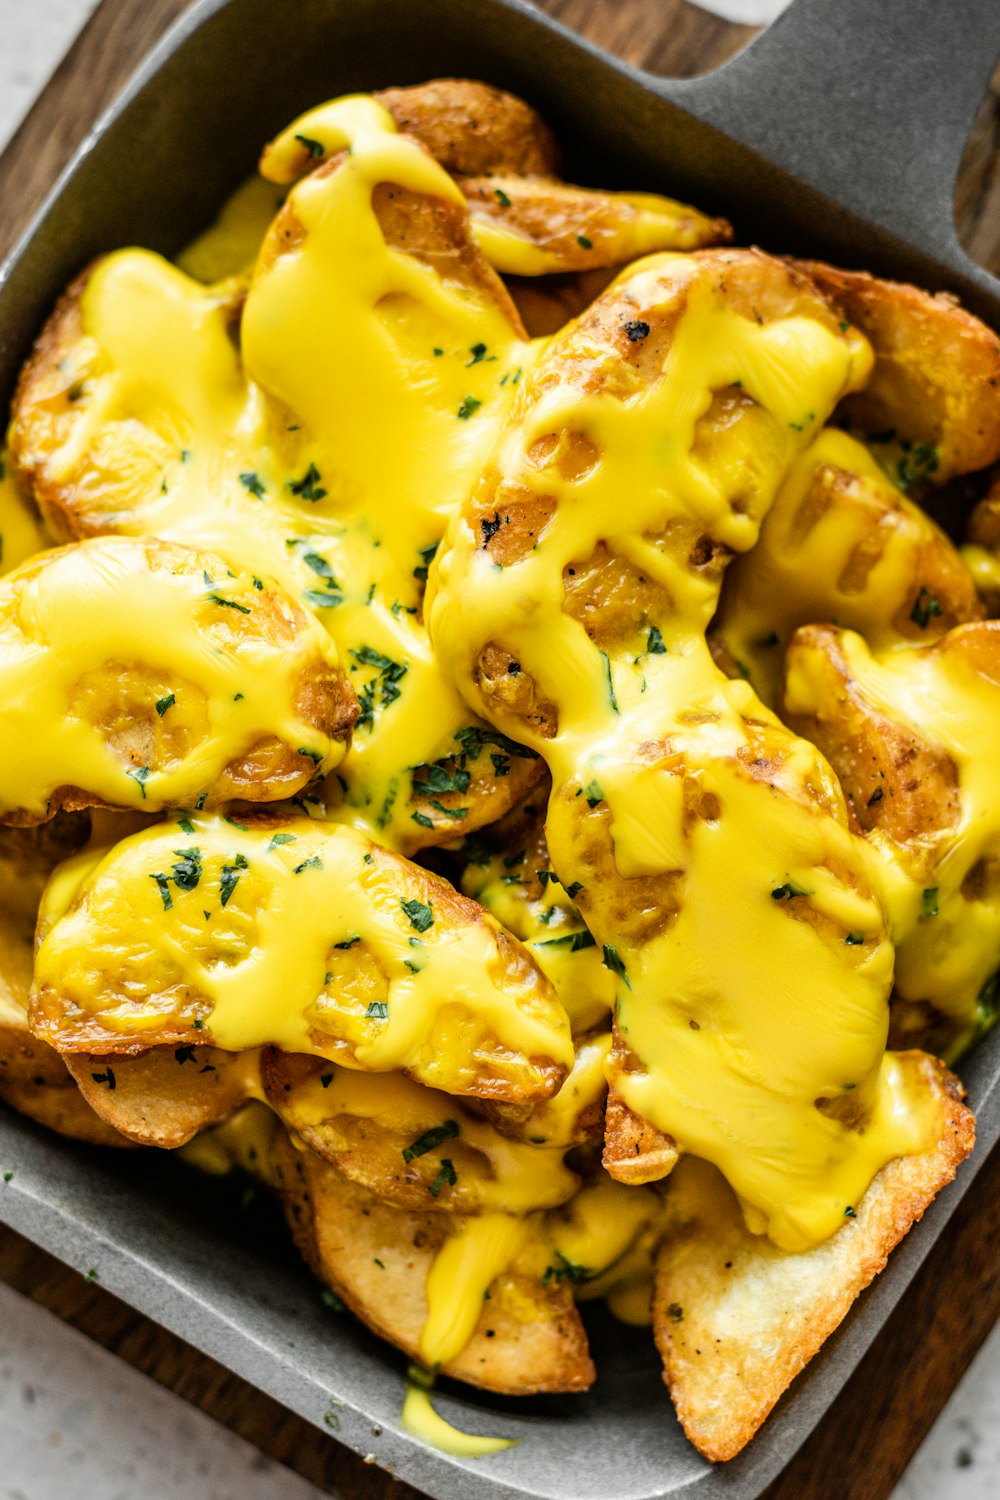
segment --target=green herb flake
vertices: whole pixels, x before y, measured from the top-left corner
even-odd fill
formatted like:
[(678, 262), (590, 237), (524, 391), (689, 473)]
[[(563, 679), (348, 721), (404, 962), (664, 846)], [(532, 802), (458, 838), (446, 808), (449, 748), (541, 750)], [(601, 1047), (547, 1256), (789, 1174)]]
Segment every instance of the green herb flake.
[(437, 1198), (445, 1185), (456, 1186), (457, 1176), (452, 1160), (442, 1157), (439, 1171), (434, 1181), (429, 1187), (429, 1191), (432, 1197)]
[(200, 849), (196, 847), (177, 849), (172, 851), (177, 857), (177, 861), (173, 866), (171, 878), (178, 889), (191, 892), (198, 886), (203, 870)]
[(845, 944), (851, 946), (856, 946), (864, 944), (864, 933), (856, 931), (850, 931), (845, 938)]
[(921, 629), (926, 629), (931, 619), (942, 615), (942, 608), (939, 599), (930, 593), (925, 587), (921, 586), (912, 610), (910, 616), (911, 621)]
[(577, 952), (595, 946), (595, 940), (589, 930), (583, 929), (555, 938), (538, 941), (534, 946), (559, 947), (567, 947), (571, 953)]
[(505, 209), (511, 207), (511, 200), (507, 193), (502, 188), (494, 188), (494, 195), (500, 207)]
[(323, 869), (323, 863), (321, 859), (318, 855), (312, 855), (293, 868), (293, 874), (297, 875), (309, 869)]
[(156, 701), (155, 705), (156, 713), (161, 718), (175, 702), (175, 694), (171, 692)]
[(857, 1214), (855, 1208), (849, 1204), (844, 1210), (844, 1216), (853, 1219), (857, 1219)]
[(457, 417), (461, 420), (468, 420), (482, 405), (482, 401), (468, 393), (463, 399), (457, 411)]
[(92, 1072), (91, 1077), (93, 1081), (99, 1084), (106, 1085), (110, 1092), (116, 1090), (116, 1078), (112, 1068), (109, 1064), (104, 1072)]
[(307, 501), (315, 503), (324, 498), (328, 492), (321, 484), (322, 477), (314, 463), (311, 462), (301, 480), (287, 480), (287, 487), (295, 495)]
[(647, 638), (646, 651), (651, 654), (666, 654), (668, 649), (665, 645), (661, 631), (657, 626), (653, 625), (649, 629)]
[(587, 801), (588, 808), (593, 809), (603, 800), (603, 795), (597, 782), (593, 779), (583, 791)]
[(222, 907), (226, 906), (236, 888), (240, 877), (240, 873), (248, 868), (248, 862), (245, 856), (237, 853), (232, 864), (223, 864), (220, 881), (220, 903)]
[(98, 1279), (98, 1272), (96, 1268), (92, 1267), (85, 1273), (84, 1280), (88, 1283), (95, 1283)]
[(484, 359), (487, 353), (487, 344), (480, 342), (470, 347), (470, 351), (471, 357), (466, 366), (467, 368), (479, 363)]
[(771, 894), (772, 900), (780, 901), (807, 896), (811, 893), (799, 886), (794, 882), (789, 880), (784, 883), (772, 889)]
[(207, 595), (210, 602), (222, 607), (226, 607), (247, 615), (251, 613), (250, 608), (233, 600), (228, 599), (214, 592)]
[(925, 888), (922, 893), (922, 909), (921, 920), (936, 918), (939, 914), (939, 888)]
[(565, 888), (567, 897), (571, 900), (574, 900), (578, 893), (584, 888), (582, 882), (575, 881)]
[(170, 910), (173, 904), (172, 897), (169, 887), (169, 879), (163, 872), (150, 874), (148, 878), (155, 882), (160, 895), (164, 911)]
[(266, 489), (258, 474), (253, 470), (239, 473), (239, 481), (250, 494), (259, 499), (265, 497)]
[(603, 945), (603, 965), (622, 979), (630, 991), (632, 987), (624, 963), (614, 947), (609, 945)]
[(580, 232), (577, 236), (577, 242), (579, 246), (585, 250), (589, 250), (593, 248), (593, 242), (584, 234)]
[(346, 1304), (331, 1291), (327, 1287), (321, 1290), (321, 1300), (324, 1306), (330, 1311), (336, 1313), (343, 1313), (346, 1309)]
[(426, 932), (434, 923), (434, 917), (432, 907), (416, 899), (401, 900), (400, 906), (413, 928), (420, 933)]
[(373, 1019), (386, 1020), (388, 1017), (388, 1003), (384, 1001), (374, 1001), (369, 1003), (366, 1012), (366, 1016)]
[(448, 1140), (458, 1137), (460, 1130), (458, 1123), (449, 1119), (439, 1126), (430, 1128), (402, 1151), (404, 1162), (408, 1163), (427, 1154)]
[(603, 660), (607, 691), (612, 710), (615, 714), (619, 713), (619, 707), (615, 693), (611, 663), (608, 654), (603, 651), (599, 651)]
[(272, 835), (267, 847), (270, 850), (296, 841), (297, 836), (287, 832), (279, 832)]
[(318, 160), (324, 156), (325, 149), (322, 143), (316, 139), (300, 134), (295, 134), (294, 139), (300, 143), (307, 151), (310, 158)]
[(128, 778), (133, 780), (138, 784), (140, 791), (142, 800), (146, 800), (146, 784), (151, 774), (151, 770), (149, 766), (143, 766), (133, 770), (127, 770), (125, 773)]

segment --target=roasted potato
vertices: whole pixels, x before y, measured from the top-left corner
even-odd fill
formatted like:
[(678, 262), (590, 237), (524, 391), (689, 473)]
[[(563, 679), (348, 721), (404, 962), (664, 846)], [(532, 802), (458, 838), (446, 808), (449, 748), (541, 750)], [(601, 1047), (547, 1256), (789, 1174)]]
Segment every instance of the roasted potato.
[[(525, 951), (492, 918), (442, 880), (343, 826), (303, 818), (238, 820), (195, 816), (152, 828), (118, 845), (73, 884), (60, 883), (58, 908), (43, 915), (43, 936), (36, 955), (32, 1015), (33, 1032), (66, 1053), (133, 1056), (151, 1047), (209, 1045), (240, 1053), (269, 1043), (377, 1072), (397, 1070), (450, 1093), (529, 1103), (554, 1094), (574, 1060), (568, 1020), (549, 984)], [(251, 1008), (241, 998), (248, 984), (257, 997)]]
[(168, 806), (218, 806), (232, 800), (265, 801), (298, 793), (319, 770), (331, 770), (342, 757), (359, 708), (327, 637), (293, 599), (245, 573), (235, 574), (218, 556), (151, 539), (103, 538), (39, 555), (0, 582), (0, 690), (9, 706), (0, 802), (0, 820), (16, 825), (43, 822), (63, 808), (120, 807), (153, 811)]

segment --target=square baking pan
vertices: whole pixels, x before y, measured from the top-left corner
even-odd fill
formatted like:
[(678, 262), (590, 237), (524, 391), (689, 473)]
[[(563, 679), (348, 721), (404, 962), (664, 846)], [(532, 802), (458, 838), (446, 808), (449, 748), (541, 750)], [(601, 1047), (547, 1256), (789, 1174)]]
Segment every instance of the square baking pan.
[[(211, 219), (225, 195), (253, 170), (261, 144), (299, 112), (337, 94), (457, 74), (483, 79), (522, 94), (546, 116), (566, 146), (571, 180), (672, 193), (734, 220), (738, 242), (818, 256), (958, 293), (971, 309), (1000, 329), (1000, 284), (968, 259), (955, 239), (952, 209), (955, 176), (967, 133), (1000, 49), (1000, 3), (979, 0), (800, 0), (744, 53), (706, 79), (663, 81), (614, 61), (517, 0), (199, 0), (171, 30), (84, 144), (0, 273), (0, 409), (6, 408), (21, 361), (61, 289), (94, 255), (131, 243), (173, 254)], [(273, 1215), (246, 1212), (237, 1191), (156, 1153), (107, 1153), (66, 1142), (0, 1109), (0, 1219), (82, 1272), (95, 1267), (102, 1285), (359, 1452), (440, 1500), (666, 1500), (752, 1500), (774, 1478), (835, 1397), (910, 1281), (1000, 1134), (1000, 1027), (959, 1068), (978, 1118), (977, 1150), (739, 1459), (714, 1469), (687, 1444), (669, 1405), (649, 1331), (618, 1325), (598, 1307), (585, 1310), (599, 1379), (585, 1396), (507, 1400), (445, 1383), (436, 1399), (443, 1416), (469, 1430), (519, 1438), (519, 1445), (485, 1460), (459, 1460), (421, 1445), (400, 1426), (405, 1360), (347, 1315), (332, 1315)]]

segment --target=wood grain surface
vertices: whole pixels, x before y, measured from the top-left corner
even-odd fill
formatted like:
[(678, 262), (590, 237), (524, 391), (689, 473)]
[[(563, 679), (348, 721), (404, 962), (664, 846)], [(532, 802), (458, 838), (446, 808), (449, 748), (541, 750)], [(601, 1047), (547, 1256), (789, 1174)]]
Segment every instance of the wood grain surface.
[[(836, 1403), (770, 1491), (766, 1500), (884, 1500), (1000, 1313), (1000, 1149), (986, 1163), (909, 1292)], [(414, 1490), (365, 1463), (330, 1438), (15, 1234), (0, 1228), (0, 1278), (252, 1441), (265, 1452), (346, 1500), (419, 1500)], [(104, 0), (0, 160), (0, 256), (9, 247), (90, 125), (163, 30), (186, 8), (186, 0)], [(539, 0), (539, 5), (604, 48), (664, 75), (687, 76), (708, 71), (743, 46), (754, 33), (708, 16), (681, 0)], [(1000, 272), (1000, 69), (969, 141), (956, 199), (956, 219), (964, 244), (979, 262)]]

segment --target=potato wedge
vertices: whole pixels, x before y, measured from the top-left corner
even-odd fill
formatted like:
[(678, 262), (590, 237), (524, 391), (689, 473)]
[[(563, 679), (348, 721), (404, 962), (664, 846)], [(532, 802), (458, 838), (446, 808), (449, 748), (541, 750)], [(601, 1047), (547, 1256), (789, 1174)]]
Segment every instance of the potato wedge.
[(341, 760), (359, 707), (326, 634), (289, 596), (247, 574), (235, 574), (219, 557), (157, 540), (107, 537), (39, 555), (0, 581), (0, 686), (8, 717), (0, 765), (0, 821), (19, 825), (43, 822), (60, 810), (101, 806), (153, 811), (169, 806), (216, 806), (236, 798), (263, 802), (295, 794), (321, 769), (330, 770)]
[(0, 1100), (59, 1133), (94, 1144), (123, 1146), (129, 1143), (107, 1127), (82, 1098), (61, 1057), (45, 1043), (33, 1037), (28, 1029), (27, 1014), (33, 967), (33, 933), (39, 900), (53, 866), (87, 839), (88, 819), (83, 814), (62, 814), (43, 826), (27, 829), (0, 829)]
[(510, 93), (473, 80), (444, 78), (412, 87), (387, 89), (373, 95), (390, 113), (399, 130), (417, 138), (452, 175), (474, 176), (502, 172), (520, 175), (556, 175), (561, 159), (557, 141), (540, 116), (527, 104)]
[[(296, 1242), (314, 1271), (374, 1332), (403, 1350), (411, 1359), (422, 1361), (421, 1338), (429, 1313), (425, 1284), (434, 1260), (453, 1230), (454, 1221), (445, 1213), (416, 1213), (387, 1205), (313, 1154), (287, 1144), (278, 1147), (279, 1188)], [(587, 1389), (595, 1377), (582, 1324), (568, 1283), (552, 1279), (546, 1284), (515, 1269), (501, 1272), (489, 1285), (470, 1339), (457, 1355), (441, 1363), (441, 1373), (502, 1394), (519, 1395)]]
[(746, 1229), (736, 1200), (717, 1171), (703, 1163), (686, 1160), (674, 1175), (668, 1198), (669, 1227), (657, 1259), (653, 1330), (664, 1362), (664, 1376), (686, 1434), (703, 1455), (717, 1462), (733, 1458), (759, 1429), (785, 1389), (846, 1315), (857, 1296), (883, 1268), (890, 1253), (973, 1149), (974, 1119), (962, 1102), (962, 1087), (937, 1061), (913, 1052), (906, 1059), (922, 1075), (928, 1095), (940, 1102), (940, 1123), (934, 1147), (923, 1154), (899, 1158), (884, 1167), (833, 1237), (803, 1254), (786, 1254)]
[(733, 662), (733, 670), (748, 675), (759, 695), (773, 708), (779, 699), (784, 651), (796, 627), (829, 621), (861, 632), (877, 651), (901, 641), (927, 642), (938, 638), (958, 623), (981, 618), (983, 611), (972, 577), (953, 543), (923, 511), (890, 484), (866, 448), (843, 432), (827, 428), (796, 461), (764, 521), (756, 546), (727, 569), (713, 631)]
[(232, 1054), (209, 1046), (155, 1047), (136, 1056), (116, 1057), (69, 1053), (61, 1059), (78, 1085), (80, 1093), (94, 1113), (123, 1136), (139, 1145), (172, 1150), (185, 1144), (200, 1131), (228, 1117), (259, 1089), (259, 1054)]
[(568, 1020), (550, 986), (523, 948), (486, 913), (442, 880), (344, 826), (302, 818), (216, 818), (194, 815), (140, 832), (51, 890), (60, 905), (42, 915), (32, 1006), (32, 1030), (63, 1052), (130, 1056), (160, 1045), (212, 1045), (237, 1054), (269, 1043), (375, 1072), (399, 1071), (449, 1093), (528, 1103), (553, 1095), (574, 1060)]
[(962, 308), (955, 297), (946, 293), (931, 294), (915, 287), (810, 261), (796, 263), (852, 322), (868, 336), (876, 353), (874, 373), (864, 389), (847, 397), (841, 407), (846, 418), (870, 435), (894, 434), (908, 445), (903, 455), (903, 469), (914, 484), (922, 478), (941, 485), (954, 476), (984, 468), (1000, 459), (1000, 340), (992, 330)]
[(1000, 621), (980, 621), (958, 626), (928, 648), (900, 646), (876, 658), (859, 635), (829, 627), (806, 627), (795, 635), (787, 656), (783, 711), (789, 722), (821, 748), (842, 781), (855, 827), (862, 830), (885, 869), (884, 887), (897, 947), (893, 1005), (900, 1007), (894, 1034), (940, 1038), (944, 1028), (949, 1034), (945, 1056), (951, 1060), (996, 1019), (998, 1008), (997, 954), (1000, 949), (1000, 815), (992, 785), (993, 748), (1000, 734)]

